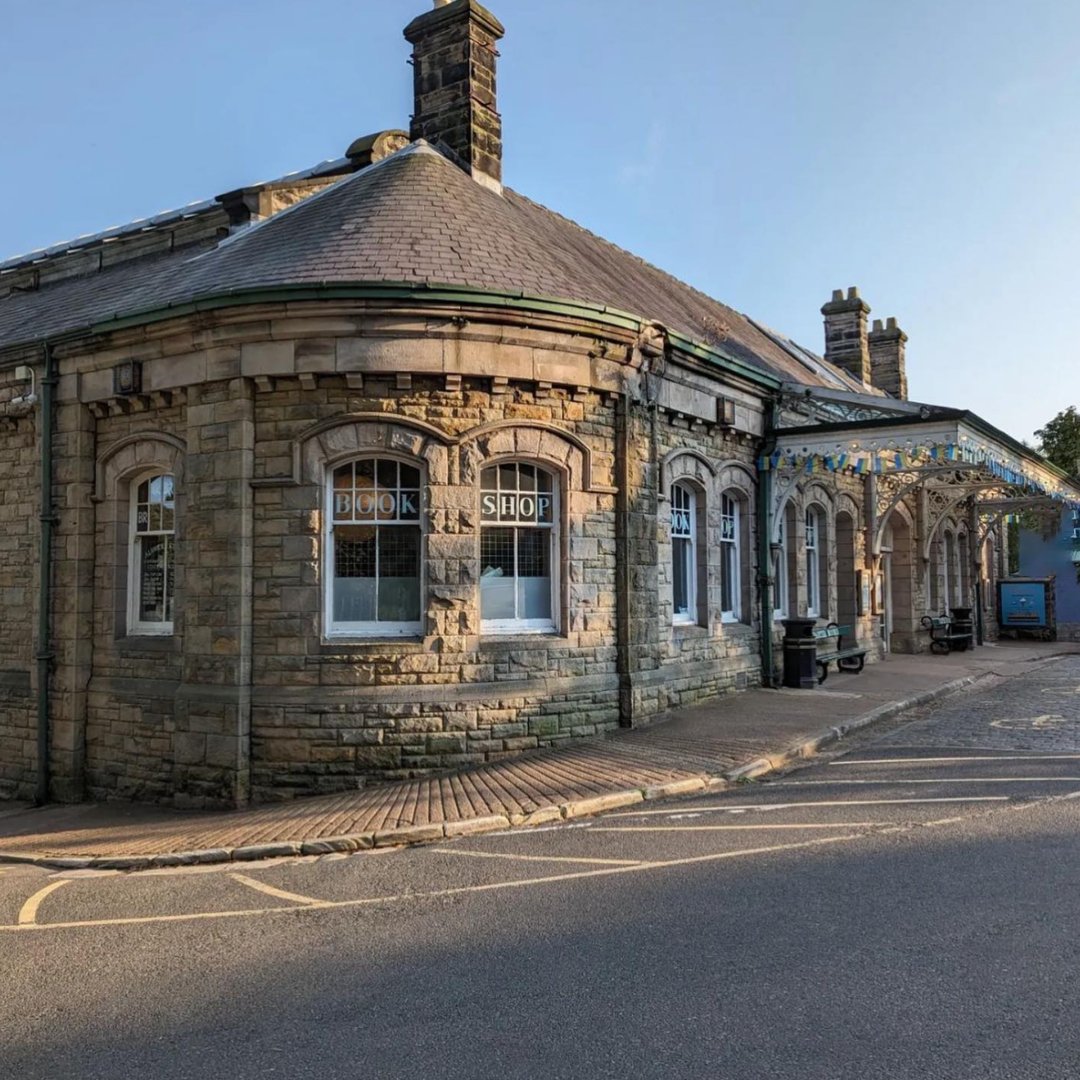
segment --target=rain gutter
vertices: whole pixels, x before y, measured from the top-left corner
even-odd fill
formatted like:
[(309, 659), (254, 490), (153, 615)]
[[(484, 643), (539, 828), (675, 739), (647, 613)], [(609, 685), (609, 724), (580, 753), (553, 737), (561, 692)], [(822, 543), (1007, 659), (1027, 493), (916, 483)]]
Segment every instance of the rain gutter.
[[(582, 319), (638, 334), (648, 321), (623, 310), (605, 305), (533, 295), (520, 292), (492, 291), (474, 287), (390, 282), (384, 283), (293, 285), (227, 291), (95, 322), (89, 328), (92, 333), (104, 333), (155, 323), (192, 314), (264, 303), (365, 299), (484, 306)], [(679, 350), (769, 390), (779, 390), (781, 379), (727, 353), (670, 330), (669, 339)]]
[(52, 546), (55, 517), (52, 495), (54, 409), (54, 393), (57, 381), (56, 365), (52, 342), (43, 343), (43, 375), (40, 381), (40, 502), (38, 620), (35, 654), (37, 669), (37, 687), (36, 702), (37, 734), (35, 802), (38, 806), (48, 802), (50, 793), (50, 771), (49, 682), (54, 656), (51, 639), (52, 565)]

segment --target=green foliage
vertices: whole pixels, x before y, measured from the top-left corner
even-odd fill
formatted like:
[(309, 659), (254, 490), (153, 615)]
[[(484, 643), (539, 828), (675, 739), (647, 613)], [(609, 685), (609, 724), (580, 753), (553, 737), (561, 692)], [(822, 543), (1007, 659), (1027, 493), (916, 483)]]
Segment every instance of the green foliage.
[(1039, 451), (1053, 463), (1073, 476), (1080, 476), (1080, 415), (1075, 406), (1071, 406), (1059, 413), (1043, 427), (1036, 430), (1035, 435), (1040, 441)]

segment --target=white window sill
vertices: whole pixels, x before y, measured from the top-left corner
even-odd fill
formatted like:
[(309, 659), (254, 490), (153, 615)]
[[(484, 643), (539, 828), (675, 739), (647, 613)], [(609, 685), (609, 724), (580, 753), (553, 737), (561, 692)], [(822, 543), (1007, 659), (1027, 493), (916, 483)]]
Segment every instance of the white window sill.
[(157, 638), (168, 637), (173, 635), (174, 631), (172, 622), (165, 624), (149, 624), (137, 625), (129, 629), (126, 635), (129, 638), (136, 638), (140, 637)]
[(552, 635), (557, 633), (557, 629), (554, 624), (549, 622), (541, 625), (517, 622), (498, 622), (481, 622), (481, 635), (494, 637), (528, 635)]

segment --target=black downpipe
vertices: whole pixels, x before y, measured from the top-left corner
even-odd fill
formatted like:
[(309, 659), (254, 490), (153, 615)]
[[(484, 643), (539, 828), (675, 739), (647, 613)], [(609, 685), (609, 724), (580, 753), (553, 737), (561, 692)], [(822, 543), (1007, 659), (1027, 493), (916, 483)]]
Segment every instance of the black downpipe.
[[(757, 528), (758, 542), (757, 561), (760, 615), (760, 649), (763, 686), (770, 687), (776, 685), (773, 660), (772, 617), (772, 562), (771, 553), (773, 473), (771, 469), (758, 469), (757, 488)], [(766, 404), (761, 454), (764, 458), (771, 454), (776, 444), (775, 426), (777, 411), (776, 399), (770, 399)]]
[(45, 342), (43, 349), (44, 372), (41, 380), (40, 421), (40, 525), (38, 622), (35, 657), (37, 665), (37, 763), (35, 801), (38, 805), (48, 803), (50, 795), (50, 771), (49, 682), (54, 656), (51, 645), (52, 550), (54, 517), (52, 493), (54, 407), (54, 394), (57, 378), (52, 344)]

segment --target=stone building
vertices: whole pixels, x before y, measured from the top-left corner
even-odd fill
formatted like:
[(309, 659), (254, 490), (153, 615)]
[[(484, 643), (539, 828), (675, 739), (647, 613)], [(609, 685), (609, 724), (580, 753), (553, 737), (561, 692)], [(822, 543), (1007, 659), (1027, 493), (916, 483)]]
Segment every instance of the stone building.
[(919, 617), (966, 600), (988, 605), (1005, 553), (999, 518), (1013, 498), (1079, 497), (1053, 466), (971, 414), (907, 401), (903, 333), (893, 320), (868, 326), (869, 307), (853, 288), (826, 302), (823, 358), (503, 186), (494, 47), (504, 28), (474, 0), (453, 0), (417, 17), (404, 32), (414, 51), (415, 109), (410, 129), (360, 138), (335, 162), (0, 264), (0, 796), (62, 799), (122, 797), (191, 806), (234, 805), (473, 763), (649, 720), (663, 709), (775, 678), (783, 618), (796, 615), (843, 623), (873, 651), (925, 648)]

